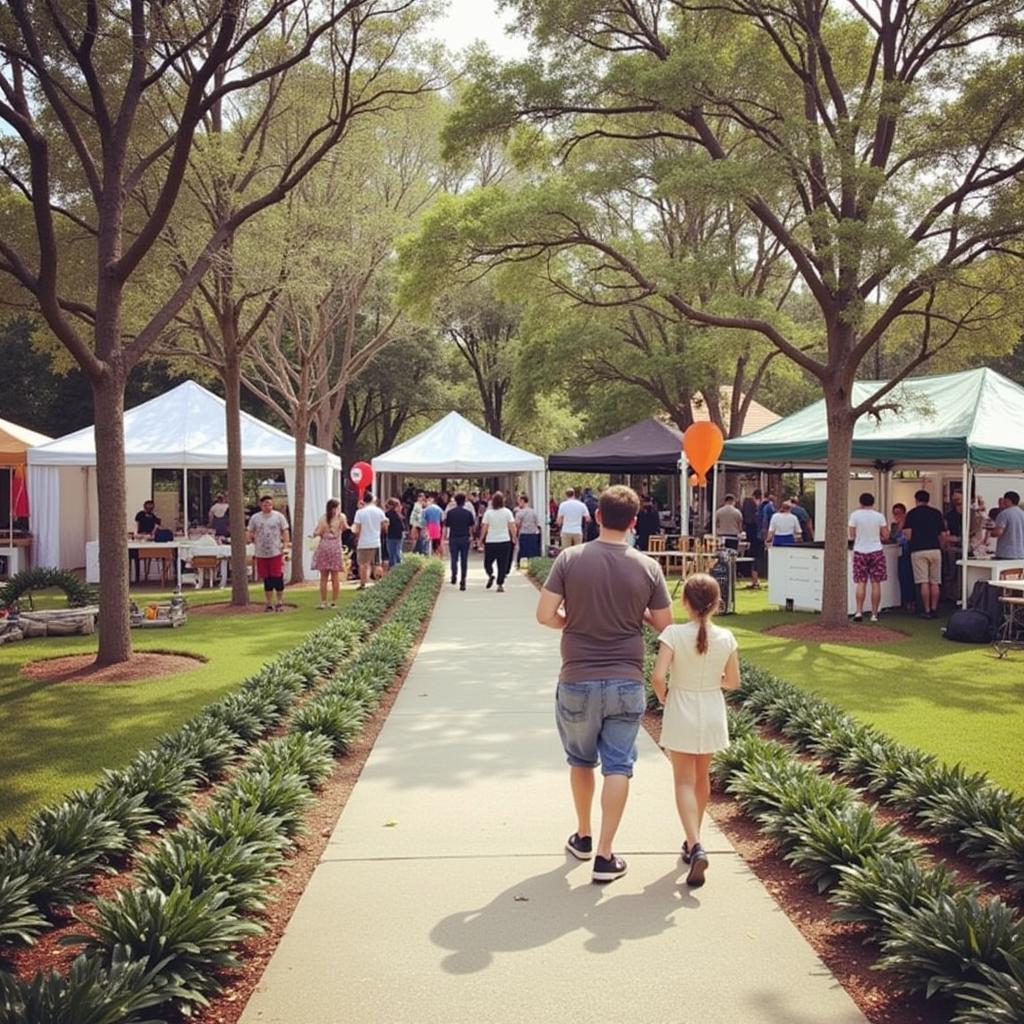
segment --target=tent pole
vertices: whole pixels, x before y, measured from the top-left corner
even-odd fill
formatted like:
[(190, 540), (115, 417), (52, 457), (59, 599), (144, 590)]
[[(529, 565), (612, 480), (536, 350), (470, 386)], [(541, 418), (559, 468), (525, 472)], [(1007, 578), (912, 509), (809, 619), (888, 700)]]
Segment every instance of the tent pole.
[(970, 496), (969, 483), (973, 471), (968, 459), (963, 463), (962, 488), (962, 497), (961, 566), (961, 608), (967, 608), (968, 572), (967, 563), (970, 553), (970, 538), (969, 534), (970, 516)]
[(719, 506), (718, 490), (719, 476), (719, 463), (716, 462), (713, 468), (712, 493), (712, 502), (710, 512), (712, 526), (710, 534), (714, 535), (714, 523), (713, 518)]
[(686, 471), (687, 467), (684, 459), (680, 459), (680, 534), (688, 537), (689, 533), (690, 490)]

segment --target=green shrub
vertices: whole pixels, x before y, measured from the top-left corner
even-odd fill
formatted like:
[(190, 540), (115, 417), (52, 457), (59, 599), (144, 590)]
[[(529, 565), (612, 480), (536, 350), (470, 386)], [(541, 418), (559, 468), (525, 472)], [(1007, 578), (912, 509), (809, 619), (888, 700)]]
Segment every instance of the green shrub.
[(984, 775), (967, 776), (963, 781), (922, 797), (916, 815), (925, 827), (957, 842), (959, 851), (973, 857), (985, 854), (989, 845), (983, 833), (978, 833), (979, 828), (1000, 830), (1010, 823), (1024, 821), (1024, 801), (1014, 797), (1007, 791), (992, 785)]
[(857, 804), (836, 811), (829, 809), (815, 810), (794, 816), (790, 823), (788, 843), (791, 847), (783, 857), (814, 883), (819, 893), (834, 888), (840, 878), (839, 865), (862, 865), (870, 859), (885, 856), (902, 861), (917, 854), (916, 846), (899, 833), (895, 823), (879, 824), (867, 806)]
[(345, 753), (352, 741), (358, 737), (365, 720), (365, 712), (358, 702), (342, 696), (326, 695), (322, 698), (311, 702), (299, 710), (293, 718), (293, 728), (299, 732), (320, 734), (330, 742), (333, 753), (339, 755)]
[(922, 992), (927, 998), (937, 994), (954, 998), (969, 984), (985, 984), (985, 967), (998, 972), (1006, 966), (1008, 956), (1024, 958), (1024, 926), (1005, 903), (995, 897), (983, 902), (974, 891), (952, 896), (939, 896), (934, 903), (903, 912), (894, 912), (887, 921), (878, 968), (894, 971), (911, 992)]
[(334, 763), (330, 741), (324, 736), (314, 733), (292, 733), (286, 736), (269, 741), (258, 748), (249, 759), (246, 768), (251, 771), (265, 771), (271, 774), (280, 771), (293, 772), (301, 777), (307, 786), (316, 787), (331, 773)]
[(224, 905), (240, 911), (251, 912), (263, 909), (267, 884), (283, 860), (278, 844), (258, 841), (244, 842), (233, 836), (221, 844), (213, 844), (201, 833), (192, 829), (181, 829), (166, 838), (140, 859), (136, 875), (141, 885), (159, 890), (169, 895), (177, 886), (195, 897), (210, 890), (225, 893)]
[(32, 893), (28, 877), (21, 875), (5, 875), (0, 878), (0, 943), (10, 943), (31, 944), (40, 933), (48, 928), (48, 923), (31, 899)]
[(756, 723), (751, 714), (741, 707), (728, 706), (727, 710), (728, 730), (731, 743), (756, 735)]
[(969, 838), (984, 869), (1000, 873), (1011, 887), (1019, 893), (1024, 893), (1024, 822), (1007, 822), (997, 828), (981, 825), (968, 826), (964, 831), (965, 842)]
[(887, 793), (908, 773), (928, 770), (939, 764), (935, 756), (892, 741), (874, 763), (867, 764), (865, 774), (861, 780), (870, 792), (880, 794)]
[(159, 739), (157, 743), (158, 750), (188, 766), (188, 776), (202, 785), (207, 785), (223, 776), (235, 760), (243, 742), (223, 723), (208, 719), (187, 723), (175, 732)]
[(119, 787), (110, 787), (102, 782), (90, 791), (74, 790), (68, 797), (69, 803), (76, 803), (102, 814), (116, 823), (131, 847), (144, 838), (160, 823), (159, 817), (146, 805), (143, 792), (128, 793)]
[(158, 750), (140, 752), (126, 768), (119, 772), (106, 771), (100, 787), (129, 795), (141, 794), (143, 804), (164, 822), (174, 821), (184, 813), (196, 788), (197, 760), (183, 755), (171, 757)]
[(765, 740), (755, 734), (745, 737), (741, 737), (730, 743), (729, 747), (715, 754), (712, 761), (712, 773), (715, 780), (721, 785), (727, 785), (738, 773), (753, 769), (759, 764), (769, 771), (775, 768), (782, 768), (792, 762), (792, 755), (780, 744)]
[(93, 803), (70, 799), (58, 805), (42, 809), (33, 816), (26, 830), (28, 843), (34, 842), (58, 855), (99, 863), (102, 858), (120, 854), (130, 846), (129, 840), (121, 826)]
[(834, 915), (837, 920), (869, 923), (881, 927), (897, 912), (908, 912), (916, 908), (933, 906), (940, 897), (953, 896), (967, 888), (956, 882), (954, 874), (941, 863), (925, 867), (917, 859), (883, 856), (868, 859), (863, 864), (838, 866), (839, 882), (829, 900), (839, 908)]
[(63, 941), (83, 944), (87, 953), (101, 958), (105, 967), (112, 968), (116, 957), (126, 957), (145, 964), (178, 1004), (206, 1004), (206, 997), (219, 989), (216, 972), (239, 965), (231, 947), (263, 929), (258, 923), (240, 919), (229, 906), (227, 893), (211, 890), (195, 896), (178, 887), (166, 894), (154, 888), (124, 890), (112, 899), (102, 899), (97, 902), (95, 915), (87, 920), (93, 934), (69, 936)]
[(284, 831), (283, 820), (278, 816), (265, 813), (238, 797), (226, 797), (222, 795), (207, 810), (193, 819), (189, 827), (212, 845), (222, 845), (236, 839), (243, 843), (266, 843), (281, 851), (292, 844)]
[(979, 969), (984, 981), (967, 983), (956, 995), (962, 1003), (966, 1003), (953, 1018), (952, 1024), (1020, 1024), (1024, 1019), (1024, 963), (1018, 956), (1006, 956), (1006, 970), (995, 970), (987, 965), (981, 965)]
[(225, 785), (215, 798), (215, 806), (229, 805), (236, 800), (265, 815), (272, 815), (279, 819), (279, 829), (288, 836), (294, 836), (303, 830), (303, 816), (312, 804), (313, 799), (302, 777), (294, 772), (279, 770), (274, 772), (256, 771), (243, 773)]
[(203, 711), (201, 719), (214, 721), (224, 725), (241, 740), (250, 744), (264, 734), (272, 721), (279, 720), (280, 713), (267, 696), (240, 690), (223, 698)]
[(147, 1012), (165, 1002), (167, 997), (157, 973), (145, 963), (130, 960), (119, 950), (115, 950), (107, 967), (100, 958), (83, 955), (76, 957), (66, 976), (55, 971), (39, 972), (26, 981), (0, 972), (0, 1024), (161, 1024), (164, 1019)]
[(797, 835), (792, 828), (792, 822), (802, 815), (819, 813), (826, 810), (838, 812), (851, 806), (855, 799), (853, 792), (847, 787), (812, 771), (795, 773), (789, 777), (782, 779), (774, 792), (771, 806), (755, 815), (764, 832), (785, 850), (794, 844)]
[(95, 862), (91, 857), (65, 856), (55, 852), (36, 842), (22, 843), (10, 832), (0, 848), (0, 878), (23, 878), (28, 889), (29, 897), (37, 908), (48, 914), (57, 908), (71, 906), (82, 898), (95, 871)]

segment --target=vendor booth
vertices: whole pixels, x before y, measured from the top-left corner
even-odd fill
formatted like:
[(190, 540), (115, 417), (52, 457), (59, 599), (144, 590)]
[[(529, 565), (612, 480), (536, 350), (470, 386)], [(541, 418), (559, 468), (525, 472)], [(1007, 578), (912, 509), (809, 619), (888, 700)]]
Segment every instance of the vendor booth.
[[(227, 465), (225, 401), (191, 380), (160, 396), (125, 412), (124, 419), (127, 498), (125, 535), (135, 530), (134, 518), (144, 501), (153, 497), (153, 470), (181, 470), (184, 485), (183, 508), (188, 509), (188, 470), (224, 470)], [(87, 546), (98, 536), (94, 428), (86, 428), (30, 450), (28, 459), (29, 491), (33, 499), (33, 523), (36, 541), (35, 564), (67, 568), (87, 566)], [(241, 425), (243, 470), (283, 470), (288, 496), (295, 493), (295, 442), (290, 435), (242, 412)], [(340, 460), (336, 455), (311, 445), (306, 446), (304, 525), (300, 531), (293, 526), (293, 552), (307, 560), (306, 576), (317, 577), (307, 566), (310, 555), (301, 539), (311, 533), (329, 498), (340, 494)], [(180, 526), (187, 535), (187, 523)]]
[(0, 474), (3, 478), (0, 496), (0, 578), (6, 578), (28, 567), (31, 563), (33, 537), (28, 526), (30, 512), (26, 483), (26, 469), (27, 453), (31, 448), (51, 441), (49, 437), (0, 418)]
[[(545, 508), (547, 491), (544, 459), (492, 436), (453, 410), (428, 429), (372, 460), (375, 493), (383, 499), (401, 492), (402, 479), (446, 477), (465, 479), (484, 477), (498, 477), (504, 490), (512, 492), (516, 480), (524, 480), (533, 507), (541, 510)], [(549, 538), (545, 515), (541, 512), (543, 550), (547, 547)], [(507, 503), (514, 509), (514, 500)]]
[[(967, 542), (955, 556), (960, 572), (959, 598), (964, 603), (973, 580), (996, 578), (1001, 570), (1024, 565), (1024, 561), (994, 560), (986, 552), (971, 551), (971, 498), (981, 494), (988, 504), (1009, 488), (1024, 493), (1024, 388), (989, 368), (956, 373), (907, 379), (884, 399), (898, 407), (861, 417), (854, 431), (849, 508), (856, 508), (856, 494), (871, 490), (881, 511), (888, 516), (892, 502), (902, 501), (912, 508), (914, 490), (923, 489), (931, 493), (931, 504), (943, 511), (955, 492), (968, 496), (962, 505), (961, 535)], [(825, 404), (822, 400), (754, 434), (726, 442), (720, 464), (780, 472), (825, 470), (828, 445)], [(770, 552), (769, 595), (773, 603), (800, 608), (820, 608), (824, 518), (818, 501), (815, 544)], [(879, 382), (861, 381), (854, 383), (853, 402), (858, 404), (883, 385)], [(883, 606), (899, 603), (898, 591), (891, 587), (887, 598), (883, 589)]]
[(548, 470), (602, 473), (675, 475), (679, 473), (682, 432), (652, 417), (641, 421), (615, 433), (587, 444), (550, 455), (548, 459)]

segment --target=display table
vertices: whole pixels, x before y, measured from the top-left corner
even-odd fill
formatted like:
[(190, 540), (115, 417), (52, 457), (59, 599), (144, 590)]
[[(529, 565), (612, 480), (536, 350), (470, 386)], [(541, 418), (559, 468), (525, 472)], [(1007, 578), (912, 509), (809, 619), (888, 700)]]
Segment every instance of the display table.
[(969, 598), (975, 584), (980, 581), (998, 581), (1000, 573), (1005, 570), (1024, 568), (1024, 559), (998, 559), (992, 558), (986, 559), (971, 558), (958, 560), (956, 564), (967, 574), (967, 594)]
[[(798, 611), (821, 611), (824, 570), (824, 551), (822, 546), (808, 544), (768, 548), (768, 597), (771, 604)], [(887, 580), (881, 584), (881, 608), (901, 607), (901, 599), (898, 571), (899, 546), (895, 544), (887, 544), (882, 547), (886, 558)], [(848, 602), (848, 613), (852, 615), (856, 611), (855, 590), (852, 575), (852, 551), (848, 551), (846, 567)], [(870, 583), (864, 610), (870, 610)]]
[[(181, 582), (181, 562), (189, 560), (193, 555), (212, 556), (219, 560), (221, 585), (226, 587), (228, 567), (231, 555), (231, 545), (211, 545), (193, 539), (178, 538), (169, 542), (157, 542), (141, 540), (126, 541), (126, 550), (130, 551), (144, 549), (163, 549), (176, 551), (176, 580), (179, 586)], [(100, 579), (99, 564), (99, 541), (88, 541), (86, 545), (86, 583), (98, 583)], [(246, 549), (247, 557), (252, 557), (254, 550), (254, 544), (247, 544)], [(201, 578), (201, 574), (197, 574), (197, 583)]]

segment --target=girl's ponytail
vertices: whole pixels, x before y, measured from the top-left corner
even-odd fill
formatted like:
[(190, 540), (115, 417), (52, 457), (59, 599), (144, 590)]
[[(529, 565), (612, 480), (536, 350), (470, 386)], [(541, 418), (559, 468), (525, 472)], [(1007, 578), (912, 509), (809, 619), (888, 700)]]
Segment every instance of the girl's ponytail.
[(717, 581), (711, 575), (700, 573), (688, 578), (684, 587), (683, 598), (698, 620), (697, 650), (699, 654), (706, 654), (708, 647), (707, 622), (719, 607), (721, 599), (720, 589)]

